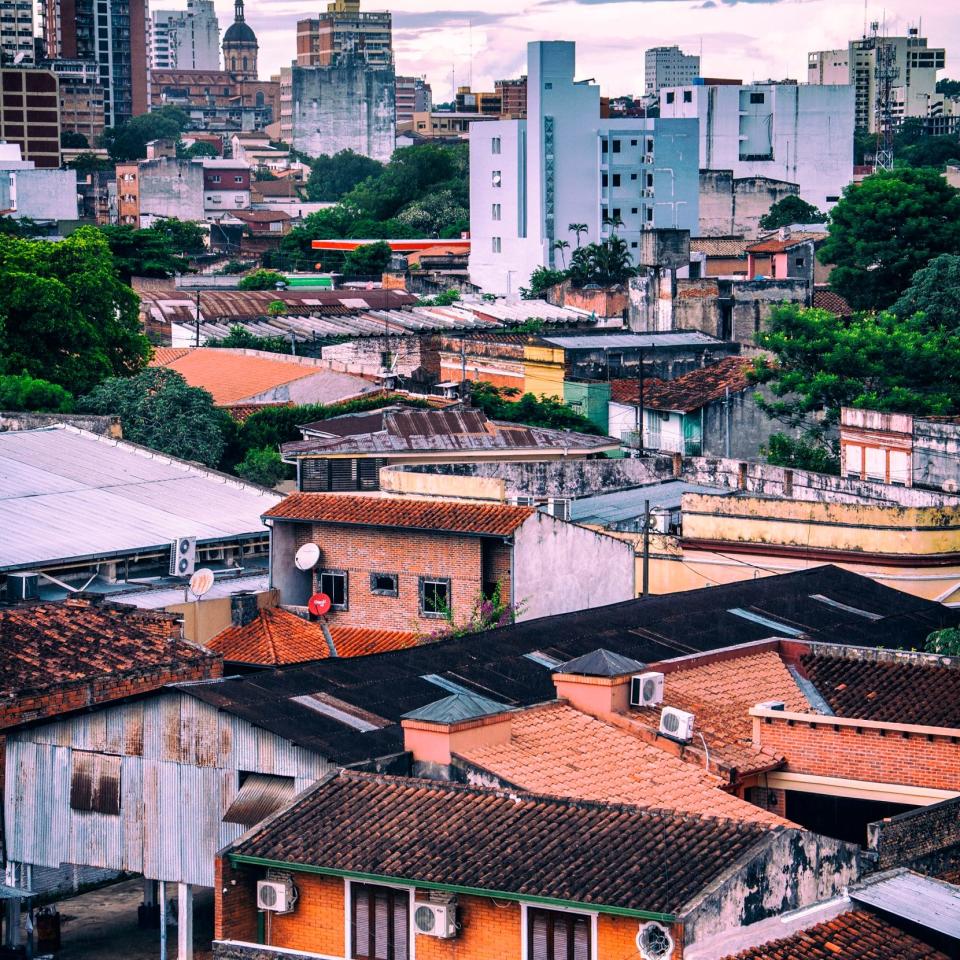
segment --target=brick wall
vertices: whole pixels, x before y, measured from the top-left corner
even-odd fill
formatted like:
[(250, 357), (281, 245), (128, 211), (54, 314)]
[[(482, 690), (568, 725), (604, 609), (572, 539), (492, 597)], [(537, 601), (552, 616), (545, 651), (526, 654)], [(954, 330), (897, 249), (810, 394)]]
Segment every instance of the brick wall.
[[(480, 538), (389, 529), (374, 529), (317, 524), (303, 527), (297, 533), (297, 547), (311, 540), (321, 546), (322, 556), (315, 575), (323, 568), (349, 571), (348, 611), (334, 610), (327, 616), (330, 624), (385, 629), (429, 632), (444, 622), (438, 618), (421, 617), (419, 613), (419, 576), (450, 577), (454, 620), (458, 622), (466, 621), (483, 586)], [(398, 597), (388, 597), (372, 594), (370, 587), (371, 572), (394, 573), (399, 577)]]
[[(457, 937), (446, 940), (434, 937), (418, 935), (416, 945), (417, 960), (501, 960), (505, 957), (521, 956), (521, 909), (518, 903), (461, 895), (458, 899), (458, 917), (462, 927)], [(424, 891), (423, 900), (428, 896)]]
[(754, 744), (786, 757), (788, 772), (951, 790), (956, 790), (960, 784), (960, 754), (955, 737), (902, 732), (864, 726), (835, 725), (827, 718), (819, 718), (813, 722), (764, 718), (754, 718)]
[(284, 948), (340, 956), (344, 955), (345, 911), (344, 880), (337, 878), (304, 873), (294, 875), (294, 883), (298, 891), (298, 898), (295, 911), (289, 914), (270, 916), (265, 936), (269, 943)]
[[(637, 945), (637, 938), (643, 921), (631, 918), (603, 915), (597, 918), (597, 957), (605, 958), (636, 958), (640, 956)], [(673, 924), (670, 930), (674, 945), (670, 960), (681, 960), (683, 953), (683, 945), (682, 924)]]
[(215, 861), (215, 903), (214, 938), (256, 942), (258, 937), (258, 921), (256, 905), (256, 882), (263, 874), (262, 870), (240, 866), (234, 866), (225, 858), (217, 857)]
[(958, 797), (876, 822), (868, 825), (868, 846), (878, 854), (878, 868), (882, 870), (901, 865), (921, 868), (928, 867), (937, 872), (960, 860), (960, 797)]

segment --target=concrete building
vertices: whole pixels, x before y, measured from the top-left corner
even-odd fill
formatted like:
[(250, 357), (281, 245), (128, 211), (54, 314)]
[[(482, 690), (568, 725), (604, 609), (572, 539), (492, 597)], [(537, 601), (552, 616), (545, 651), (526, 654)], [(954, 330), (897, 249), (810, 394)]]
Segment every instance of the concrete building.
[(33, 0), (0, 0), (0, 50), (4, 63), (19, 66), (33, 65), (35, 59), (35, 49), (33, 25)]
[(395, 101), (396, 121), (398, 125), (412, 121), (414, 113), (429, 113), (432, 109), (432, 92), (431, 85), (422, 77), (396, 76), (395, 81)]
[(392, 37), (392, 15), (388, 12), (360, 12), (360, 0), (332, 0), (327, 7), (327, 12), (317, 18), (301, 20), (297, 22), (297, 58), (295, 62), (299, 66), (330, 66), (345, 58), (358, 58), (369, 65), (377, 67), (389, 67), (393, 65)]
[(278, 81), (262, 81), (228, 70), (178, 70), (155, 70), (151, 71), (150, 108), (154, 110), (165, 105), (177, 106), (189, 114), (191, 129), (216, 131), (261, 130), (280, 118), (280, 85)]
[(187, 10), (154, 10), (152, 17), (151, 44), (151, 69), (220, 70), (220, 31), (213, 0), (188, 0)]
[(608, 217), (623, 221), (617, 232), (637, 258), (643, 233), (655, 227), (676, 227), (696, 231), (698, 222), (697, 123), (686, 119), (601, 119), (599, 86), (575, 80), (575, 45), (571, 42), (536, 42), (528, 45), (528, 119), (483, 123), (472, 132), (470, 149), (471, 187), (471, 281), (487, 292), (514, 294), (537, 267), (559, 265), (554, 242), (576, 240), (568, 225), (585, 223), (584, 243), (597, 242), (611, 235)]
[(798, 195), (799, 185), (763, 176), (736, 177), (732, 170), (707, 170), (700, 170), (699, 223), (699, 237), (725, 237), (740, 236), (752, 240), (758, 236), (760, 218), (766, 215), (774, 204), (787, 197)]
[(686, 54), (677, 46), (661, 46), (645, 50), (645, 95), (649, 97), (658, 97), (662, 88), (692, 85), (696, 77), (700, 76), (700, 56)]
[(146, 113), (148, 108), (148, 17), (146, 0), (44, 0), (40, 10), (43, 18), (42, 29), (47, 59), (83, 60), (97, 64), (98, 80), (104, 91), (104, 122), (108, 127), (122, 124), (134, 116)]
[(401, 123), (398, 119), (397, 130), (399, 135), (408, 133), (420, 139), (469, 140), (471, 127), (481, 122), (498, 120), (498, 112), (493, 114), (483, 114), (478, 112), (426, 111), (414, 113), (409, 122)]
[(244, 0), (235, 0), (235, 20), (224, 34), (222, 43), (224, 68), (239, 79), (256, 81), (258, 77), (257, 59), (259, 46), (255, 33), (245, 21)]
[(53, 71), (58, 76), (61, 123), (62, 130), (78, 133), (86, 137), (91, 149), (99, 142), (105, 128), (105, 90), (100, 81), (97, 65), (89, 60), (61, 60), (44, 61), (44, 67)]
[(854, 87), (848, 84), (826, 86), (791, 83), (712, 83), (708, 81), (660, 91), (660, 113), (662, 117), (699, 119), (700, 169), (716, 171), (731, 171), (734, 178), (761, 177), (798, 184), (800, 197), (825, 211), (835, 204), (853, 177)]
[(501, 98), (501, 118), (506, 119), (525, 119), (527, 114), (527, 78), (525, 75), (518, 78), (510, 79), (503, 79), (495, 81), (495, 93)]
[(60, 110), (58, 75), (49, 70), (5, 68), (0, 70), (0, 84), (4, 93), (0, 102), (0, 141), (19, 147), (19, 158), (40, 168), (58, 168), (60, 164)]
[[(882, 124), (877, 115), (878, 76), (882, 81), (881, 90), (889, 82), (890, 91), (890, 118), (895, 126), (906, 117), (926, 117), (940, 97), (936, 92), (937, 72), (945, 68), (945, 49), (928, 47), (926, 37), (921, 37), (917, 28), (910, 28), (906, 36), (886, 37), (874, 33), (850, 42), (847, 49), (816, 51), (808, 54), (808, 83), (818, 85), (851, 84), (855, 89), (855, 127), (875, 133)], [(884, 70), (889, 72), (889, 81), (881, 78)]]
[(16, 219), (25, 218), (41, 221), (75, 221), (78, 217), (77, 171), (72, 169), (56, 169), (37, 167), (34, 162), (21, 160), (18, 146), (11, 144), (0, 144), (0, 209), (6, 215)]

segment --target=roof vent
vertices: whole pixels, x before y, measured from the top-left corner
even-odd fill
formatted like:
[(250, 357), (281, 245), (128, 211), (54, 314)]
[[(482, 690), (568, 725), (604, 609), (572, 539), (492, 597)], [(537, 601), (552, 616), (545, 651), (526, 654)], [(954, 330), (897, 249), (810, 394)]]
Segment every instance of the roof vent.
[(759, 708), (777, 711), (785, 711), (786, 707), (785, 701), (779, 700), (770, 700), (761, 702), (756, 705)]
[(637, 947), (643, 960), (666, 960), (673, 955), (674, 943), (669, 928), (657, 922), (648, 922), (640, 926), (636, 941)]

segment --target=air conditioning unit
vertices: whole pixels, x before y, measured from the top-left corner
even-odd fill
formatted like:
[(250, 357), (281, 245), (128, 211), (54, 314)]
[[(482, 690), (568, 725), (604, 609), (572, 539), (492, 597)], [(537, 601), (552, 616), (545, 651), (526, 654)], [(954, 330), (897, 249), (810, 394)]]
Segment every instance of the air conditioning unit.
[(547, 513), (558, 519), (570, 521), (570, 498), (558, 498), (550, 497), (547, 502)]
[(414, 925), (417, 933), (434, 937), (447, 939), (455, 937), (457, 932), (456, 915), (456, 901), (443, 903), (424, 901), (415, 901), (414, 908)]
[(693, 714), (671, 707), (664, 707), (661, 712), (659, 733), (678, 742), (689, 742), (692, 737), (695, 718)]
[(284, 879), (257, 881), (257, 909), (277, 913), (289, 913), (293, 911), (297, 898), (297, 892), (290, 877)]
[(649, 707), (658, 705), (663, 702), (664, 688), (664, 674), (659, 672), (648, 672), (636, 675), (631, 678), (630, 697), (630, 705), (636, 707)]
[(188, 577), (193, 575), (196, 563), (196, 537), (182, 537), (171, 541), (171, 547), (169, 573), (171, 576)]

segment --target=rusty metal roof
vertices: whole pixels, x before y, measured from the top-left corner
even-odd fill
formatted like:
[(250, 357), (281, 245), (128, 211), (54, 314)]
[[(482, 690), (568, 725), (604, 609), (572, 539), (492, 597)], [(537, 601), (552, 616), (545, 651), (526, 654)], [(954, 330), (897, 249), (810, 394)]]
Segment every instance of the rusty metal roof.
[(252, 827), (291, 801), (295, 793), (295, 779), (291, 777), (251, 773), (246, 776), (234, 800), (223, 815), (223, 822), (237, 824), (247, 827)]

